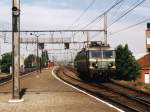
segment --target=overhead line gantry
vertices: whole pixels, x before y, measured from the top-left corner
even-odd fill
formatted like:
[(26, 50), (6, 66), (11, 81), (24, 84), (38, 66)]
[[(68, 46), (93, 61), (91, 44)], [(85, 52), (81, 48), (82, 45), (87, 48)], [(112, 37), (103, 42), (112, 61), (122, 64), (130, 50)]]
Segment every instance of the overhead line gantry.
[[(33, 32), (37, 33), (40, 32), (38, 33), (42, 32), (46, 32), (44, 33), (49, 32), (59, 32), (57, 33), (62, 32), (102, 32), (105, 30), (101, 29), (103, 30), (22, 30), (18, 32), (24, 33)], [(11, 30), (0, 30), (0, 32), (5, 32), (8, 33), (13, 31)]]

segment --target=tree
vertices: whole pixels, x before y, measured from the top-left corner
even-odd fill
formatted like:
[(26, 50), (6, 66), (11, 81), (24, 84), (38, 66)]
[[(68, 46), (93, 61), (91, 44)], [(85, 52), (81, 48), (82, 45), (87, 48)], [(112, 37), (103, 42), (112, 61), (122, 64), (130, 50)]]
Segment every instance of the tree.
[(2, 58), (0, 63), (1, 65), (1, 72), (8, 73), (10, 72), (10, 67), (12, 64), (12, 53), (6, 53), (2, 55)]
[(119, 45), (116, 49), (116, 65), (117, 73), (116, 77), (119, 79), (124, 80), (136, 80), (136, 77), (137, 79), (140, 73), (140, 66), (135, 59), (135, 58), (132, 53), (129, 49), (127, 43), (124, 47), (121, 45)]
[(27, 68), (31, 68), (35, 66), (36, 64), (36, 56), (32, 54), (31, 54), (25, 59), (24, 64), (25, 62), (25, 67)]

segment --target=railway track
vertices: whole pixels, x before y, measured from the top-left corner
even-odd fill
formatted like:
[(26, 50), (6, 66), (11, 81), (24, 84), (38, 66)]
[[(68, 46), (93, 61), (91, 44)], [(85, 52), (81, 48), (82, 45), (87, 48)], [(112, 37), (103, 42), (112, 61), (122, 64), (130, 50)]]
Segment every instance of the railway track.
[(99, 98), (111, 103), (112, 104), (128, 112), (130, 111), (133, 112), (150, 112), (150, 102), (148, 100), (150, 97), (143, 94), (136, 93), (134, 90), (134, 92), (130, 90), (118, 89), (122, 87), (114, 87), (118, 85), (114, 85), (111, 83), (101, 83), (97, 84), (93, 83), (87, 83), (83, 82), (77, 78), (76, 78), (74, 73), (71, 71), (66, 70), (68, 69), (62, 68), (58, 71), (57, 75), (60, 79), (72, 85), (89, 93)]
[(126, 86), (122, 84), (115, 82), (117, 81), (111, 80), (109, 81), (115, 85), (123, 87), (122, 88), (131, 90), (137, 92), (135, 93), (143, 94), (149, 96), (150, 96), (150, 93), (148, 92), (147, 92), (133, 88), (133, 87)]
[(113, 91), (116, 92), (118, 92), (124, 96), (129, 97), (132, 99), (136, 100), (150, 107), (150, 95), (136, 91), (129, 88), (124, 88), (124, 87), (120, 85), (116, 85), (115, 83), (110, 82), (108, 83), (104, 83), (100, 85), (102, 85), (107, 88), (108, 88)]
[[(2, 84), (11, 80), (12, 79), (12, 75), (8, 75), (4, 77), (1, 77), (0, 80), (0, 84)], [(35, 71), (37, 69), (28, 69), (30, 68), (26, 69), (24, 73), (21, 73), (21, 76), (23, 76), (28, 73)]]
[(12, 76), (13, 75), (7, 75), (9, 76), (1, 77), (0, 80), (0, 84), (5, 82), (11, 80)]
[[(134, 89), (135, 88), (127, 87), (125, 86), (115, 82), (114, 80), (110, 80), (110, 82), (108, 83), (100, 83), (98, 84), (103, 84), (103, 86), (108, 86), (106, 87), (111, 89), (112, 88), (117, 88), (114, 90), (118, 91), (119, 89), (120, 93), (121, 93), (125, 95), (126, 97), (126, 95), (129, 97), (133, 97), (132, 98), (140, 101), (143, 102), (147, 103), (148, 106), (150, 106), (150, 93)], [(70, 71), (76, 74), (77, 72), (71, 67), (67, 67), (69, 66), (65, 67), (70, 70), (68, 71)], [(125, 94), (123, 93), (122, 92), (122, 91), (127, 92)], [(131, 95), (128, 95), (126, 94), (130, 94)]]

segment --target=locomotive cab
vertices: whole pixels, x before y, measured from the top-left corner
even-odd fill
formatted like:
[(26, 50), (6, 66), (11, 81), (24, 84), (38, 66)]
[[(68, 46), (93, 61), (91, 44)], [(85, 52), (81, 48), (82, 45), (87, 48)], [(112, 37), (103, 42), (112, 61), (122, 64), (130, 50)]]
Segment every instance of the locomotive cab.
[(116, 66), (115, 68), (115, 52), (109, 45), (103, 44), (94, 44), (94, 46), (90, 46), (88, 49), (89, 53), (89, 67), (90, 77), (93, 78), (97, 78), (101, 79), (105, 80), (103, 79), (108, 79), (110, 76), (111, 78), (111, 76), (115, 70)]
[(101, 80), (109, 79), (114, 73), (116, 68), (115, 65), (115, 53), (114, 49), (113, 49), (107, 44), (93, 42), (85, 49), (79, 52), (76, 57), (75, 62), (75, 63), (77, 70), (81, 75), (81, 76), (85, 78), (86, 77), (92, 79), (103, 79)]

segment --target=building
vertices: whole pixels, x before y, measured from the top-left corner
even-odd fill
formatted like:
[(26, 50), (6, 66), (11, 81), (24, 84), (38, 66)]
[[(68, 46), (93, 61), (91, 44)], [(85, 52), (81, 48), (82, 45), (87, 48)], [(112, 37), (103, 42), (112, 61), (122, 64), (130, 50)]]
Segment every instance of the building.
[(145, 84), (150, 84), (150, 53), (147, 53), (147, 54), (137, 60), (141, 67), (141, 73), (139, 81), (142, 82), (147, 83)]
[(146, 51), (148, 52), (140, 57), (139, 56), (137, 60), (141, 67), (141, 76), (139, 80), (142, 82), (147, 83), (145, 84), (150, 84), (150, 23), (147, 24), (146, 37)]
[(147, 24), (146, 37), (146, 48), (147, 52), (149, 52), (150, 54), (150, 23)]

